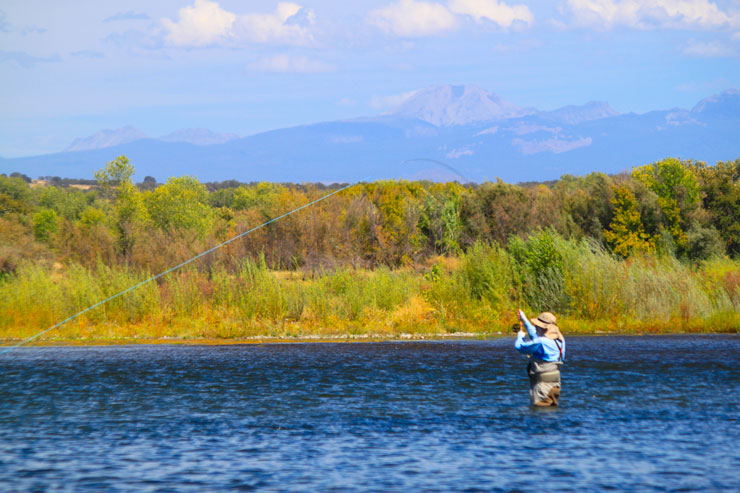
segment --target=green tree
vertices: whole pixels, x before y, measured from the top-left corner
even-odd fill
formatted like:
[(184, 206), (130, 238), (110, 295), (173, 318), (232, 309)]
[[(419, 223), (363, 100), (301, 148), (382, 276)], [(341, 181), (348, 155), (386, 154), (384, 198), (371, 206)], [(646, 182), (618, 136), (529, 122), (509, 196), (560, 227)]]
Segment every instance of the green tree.
[(704, 163), (696, 163), (693, 169), (698, 177), (703, 197), (703, 204), (710, 217), (710, 223), (715, 227), (723, 241), (727, 252), (734, 256), (740, 255), (740, 159), (733, 161), (719, 162), (714, 166), (708, 166)]
[(614, 253), (625, 258), (637, 253), (649, 253), (655, 250), (654, 240), (645, 231), (637, 205), (635, 197), (629, 189), (624, 186), (614, 188), (614, 195), (613, 204), (615, 208), (613, 219), (609, 225), (609, 229), (604, 231), (604, 237)]
[(122, 185), (128, 183), (132, 183), (132, 177), (136, 170), (125, 155), (121, 155), (112, 161), (106, 164), (104, 168), (94, 173), (95, 178), (100, 186), (106, 191), (118, 189)]
[(239, 210), (258, 209), (266, 219), (276, 212), (273, 210), (281, 193), (286, 189), (282, 185), (265, 182), (261, 182), (255, 185), (242, 186), (234, 190), (231, 207), (235, 210)]
[(612, 200), (613, 196), (613, 183), (610, 177), (602, 173), (592, 173), (584, 177), (577, 177), (570, 175), (564, 175), (554, 186), (555, 193), (560, 195), (564, 214), (568, 217), (570, 227), (566, 226), (566, 230), (572, 236), (578, 237), (587, 236), (603, 242), (603, 230), (609, 225), (613, 212)]
[(563, 240), (554, 230), (540, 230), (525, 240), (518, 236), (512, 237), (509, 241), (508, 250), (515, 265), (514, 270), (523, 289), (525, 299), (529, 307), (539, 311), (566, 311), (568, 306), (568, 300), (565, 290), (564, 259), (558, 244)]
[(8, 177), (4, 175), (0, 175), (0, 216), (11, 213), (26, 213), (30, 208), (29, 202), (31, 195), (27, 182), (22, 177)]
[(170, 178), (166, 184), (160, 186), (147, 197), (146, 203), (149, 214), (155, 226), (168, 232), (179, 231), (193, 231), (203, 238), (212, 228), (214, 221), (214, 211), (208, 204), (208, 193), (206, 187), (194, 177), (185, 176), (177, 178)]
[(6, 195), (17, 201), (26, 202), (29, 200), (31, 195), (29, 187), (26, 181), (20, 177), (8, 177), (4, 175), (0, 175), (0, 195)]
[(460, 216), (461, 194), (464, 190), (462, 186), (454, 183), (441, 185), (431, 185), (424, 196), (419, 226), (423, 234), (428, 238), (435, 253), (455, 254), (460, 252), (460, 238), (462, 227)]
[(689, 214), (698, 207), (700, 199), (700, 188), (696, 177), (690, 168), (695, 164), (691, 162), (683, 162), (674, 158), (668, 158), (661, 161), (633, 169), (632, 177), (642, 183), (658, 196), (658, 203), (666, 219), (669, 232), (678, 246), (682, 247), (686, 245), (688, 239), (686, 233), (690, 219)]
[(71, 221), (79, 219), (81, 213), (91, 204), (95, 197), (95, 193), (85, 193), (80, 190), (59, 188), (54, 186), (47, 186), (40, 190), (38, 198), (39, 204), (43, 207), (54, 210), (57, 214)]
[(380, 228), (376, 228), (376, 237), (378, 241), (380, 260), (387, 264), (409, 263), (419, 252), (423, 247), (425, 238), (419, 228), (420, 218), (420, 200), (424, 192), (423, 184), (416, 182), (400, 181), (396, 182), (383, 181), (368, 184), (364, 187), (380, 214)]
[(45, 242), (49, 242), (51, 238), (59, 229), (59, 218), (55, 211), (48, 209), (42, 209), (42, 210), (33, 215), (33, 229), (35, 238), (39, 241)]
[(91, 206), (88, 206), (80, 215), (78, 222), (80, 225), (87, 226), (94, 226), (105, 223), (106, 218), (105, 213), (99, 209)]
[(139, 189), (133, 184), (132, 179), (135, 170), (126, 157), (122, 155), (110, 162), (102, 169), (95, 173), (95, 178), (103, 189), (105, 194), (113, 199), (112, 212), (114, 226), (117, 234), (119, 251), (125, 255), (130, 253), (139, 233), (139, 229), (144, 226), (148, 218), (142, 195)]

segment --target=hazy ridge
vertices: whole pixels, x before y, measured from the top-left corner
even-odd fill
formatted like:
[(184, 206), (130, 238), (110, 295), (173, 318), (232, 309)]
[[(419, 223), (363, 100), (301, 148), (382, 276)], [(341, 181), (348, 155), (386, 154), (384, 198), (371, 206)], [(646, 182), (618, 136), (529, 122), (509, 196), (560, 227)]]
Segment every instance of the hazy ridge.
[(388, 114), (375, 117), (312, 124), (270, 131), (240, 138), (234, 134), (219, 134), (206, 129), (184, 129), (153, 139), (133, 127), (103, 131), (75, 141), (62, 153), (0, 160), (0, 173), (17, 171), (33, 176), (92, 177), (92, 173), (119, 155), (126, 154), (136, 166), (138, 177), (150, 175), (162, 181), (170, 176), (189, 174), (206, 181), (227, 179), (277, 181), (351, 181), (367, 179), (424, 177), (402, 166), (408, 160), (423, 158), (445, 162), (467, 179), (479, 181), (500, 177), (506, 181), (548, 180), (567, 174), (582, 174), (594, 171), (615, 173), (669, 156), (712, 162), (740, 157), (740, 90), (729, 90), (701, 100), (691, 109), (668, 109), (639, 114), (619, 114), (605, 102), (590, 102), (547, 111), (519, 107), (478, 86), (464, 85), (456, 86), (434, 86), (418, 91)]

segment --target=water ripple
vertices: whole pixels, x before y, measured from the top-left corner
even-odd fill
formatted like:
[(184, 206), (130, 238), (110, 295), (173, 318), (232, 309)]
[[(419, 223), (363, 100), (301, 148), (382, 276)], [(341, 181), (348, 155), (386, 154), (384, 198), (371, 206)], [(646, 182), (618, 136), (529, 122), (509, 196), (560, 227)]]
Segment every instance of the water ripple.
[(564, 369), (562, 406), (558, 409), (529, 409), (524, 360), (512, 350), (512, 340), (341, 344), (301, 344), (229, 346), (155, 346), (63, 348), (21, 348), (0, 359), (0, 490), (58, 489), (131, 491), (276, 490), (392, 490), (409, 489), (472, 491), (633, 489), (661, 491), (687, 489), (740, 490), (740, 437), (740, 339), (736, 336), (666, 336), (662, 337), (570, 337), (569, 360)]

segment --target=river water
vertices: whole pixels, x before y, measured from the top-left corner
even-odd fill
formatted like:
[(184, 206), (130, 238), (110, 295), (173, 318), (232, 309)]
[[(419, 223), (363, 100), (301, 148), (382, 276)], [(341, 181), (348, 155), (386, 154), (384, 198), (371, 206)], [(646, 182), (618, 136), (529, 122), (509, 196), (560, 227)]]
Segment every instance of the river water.
[(403, 342), (339, 344), (278, 344), (231, 346), (155, 346), (20, 348), (0, 357), (0, 490), (191, 491), (240, 489), (296, 490), (527, 490), (740, 490), (740, 336), (569, 337), (560, 409), (546, 410), (529, 408), (524, 358), (514, 351), (512, 338), (483, 341)]

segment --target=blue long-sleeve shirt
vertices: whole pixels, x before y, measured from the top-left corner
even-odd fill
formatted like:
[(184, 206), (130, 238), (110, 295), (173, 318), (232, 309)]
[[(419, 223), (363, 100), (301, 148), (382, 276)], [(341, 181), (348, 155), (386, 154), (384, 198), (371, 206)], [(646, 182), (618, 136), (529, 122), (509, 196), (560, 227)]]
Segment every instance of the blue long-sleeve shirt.
[[(515, 349), (521, 353), (526, 354), (547, 362), (555, 362), (564, 360), (565, 356), (565, 341), (558, 341), (558, 344), (555, 340), (545, 337), (539, 337), (535, 327), (526, 317), (522, 317), (522, 321), (528, 334), (528, 339), (523, 332), (519, 330), (515, 344)], [(561, 345), (559, 349), (557, 344)], [(561, 349), (562, 351), (562, 360), (561, 357)]]

